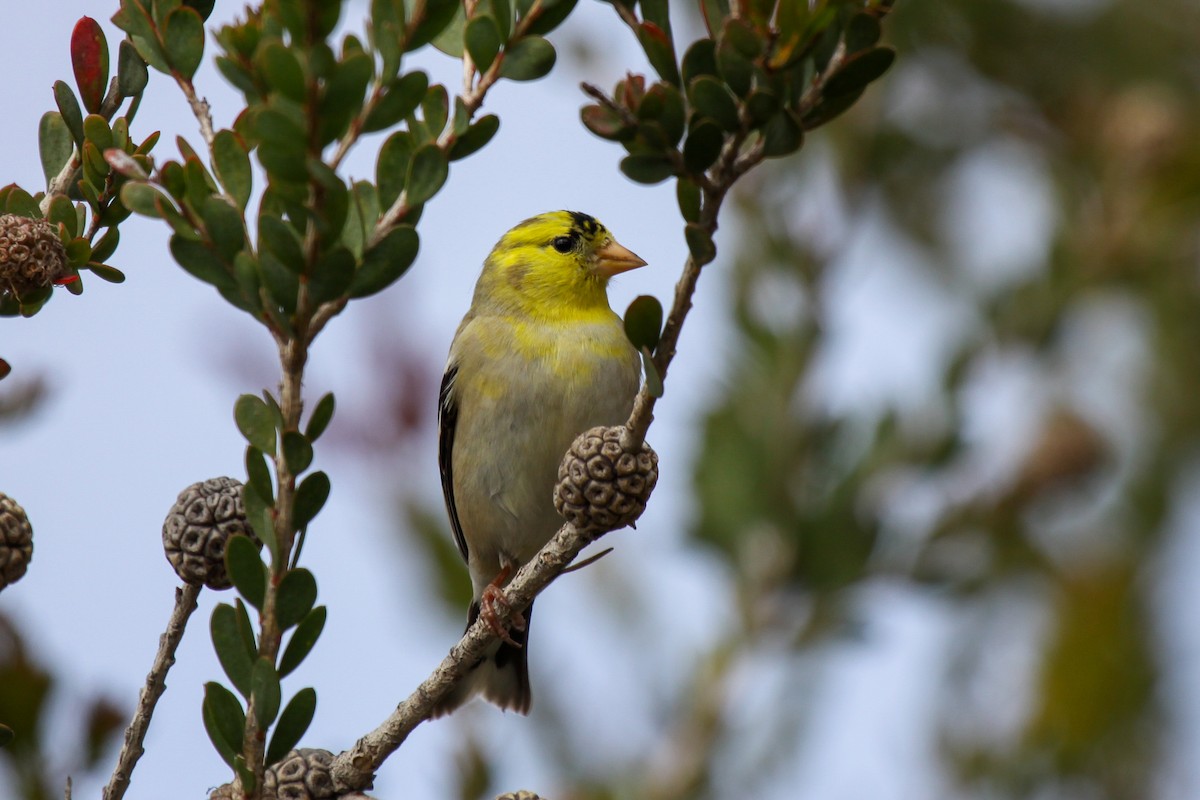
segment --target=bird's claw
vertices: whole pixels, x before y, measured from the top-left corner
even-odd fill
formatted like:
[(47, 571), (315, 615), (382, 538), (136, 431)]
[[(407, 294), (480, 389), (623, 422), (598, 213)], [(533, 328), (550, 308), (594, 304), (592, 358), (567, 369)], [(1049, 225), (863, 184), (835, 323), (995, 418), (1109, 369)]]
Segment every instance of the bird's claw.
[[(501, 621), (498, 616), (498, 608), (502, 607), (510, 611), (512, 607), (501, 587), (493, 583), (485, 588), (480, 599), (480, 616), (492, 632), (504, 642), (518, 648), (522, 645), (515, 641)], [(526, 627), (526, 622), (521, 612), (513, 612), (510, 621), (511, 627), (517, 630), (524, 631)]]

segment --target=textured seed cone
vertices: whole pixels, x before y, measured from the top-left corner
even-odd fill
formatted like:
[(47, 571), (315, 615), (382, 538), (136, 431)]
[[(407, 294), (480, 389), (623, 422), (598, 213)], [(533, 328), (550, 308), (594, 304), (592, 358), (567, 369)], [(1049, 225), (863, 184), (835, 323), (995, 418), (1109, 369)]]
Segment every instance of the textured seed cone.
[(626, 452), (620, 442), (624, 427), (594, 427), (575, 439), (560, 465), (554, 493), (554, 504), (559, 513), (581, 531), (601, 533), (631, 524), (641, 515), (658, 478), (658, 459), (656, 454), (645, 442), (637, 452)]
[(32, 528), (24, 509), (4, 493), (0, 493), (0, 590), (17, 581), (24, 575), (32, 555)]
[(51, 286), (67, 274), (66, 252), (55, 228), (45, 220), (28, 218), (10, 214), (0, 215), (0, 292), (10, 292), (19, 298), (35, 290)]
[[(348, 800), (373, 800), (367, 795), (357, 792), (340, 795), (336, 793), (332, 778), (331, 767), (334, 756), (327, 750), (304, 748), (290, 751), (281, 761), (268, 768), (264, 776), (262, 800)], [(211, 792), (208, 800), (235, 800), (233, 784), (224, 784)]]
[(533, 792), (526, 790), (520, 790), (513, 792), (508, 792), (497, 796), (496, 800), (546, 800), (539, 795)]
[(247, 521), (242, 500), (242, 484), (233, 478), (221, 477), (192, 484), (181, 493), (165, 519), (163, 527), (163, 544), (167, 558), (180, 578), (188, 583), (205, 585), (213, 589), (224, 589), (232, 586), (225, 567), (224, 556), (229, 537), (242, 533), (260, 544)]

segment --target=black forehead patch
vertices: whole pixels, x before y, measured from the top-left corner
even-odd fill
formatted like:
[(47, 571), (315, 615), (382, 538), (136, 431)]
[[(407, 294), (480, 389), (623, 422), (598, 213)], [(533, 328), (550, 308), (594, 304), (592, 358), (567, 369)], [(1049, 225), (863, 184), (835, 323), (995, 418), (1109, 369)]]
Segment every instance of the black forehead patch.
[(567, 213), (572, 217), (574, 229), (579, 231), (590, 238), (595, 236), (605, 228), (593, 217), (587, 214), (580, 212), (572, 211)]

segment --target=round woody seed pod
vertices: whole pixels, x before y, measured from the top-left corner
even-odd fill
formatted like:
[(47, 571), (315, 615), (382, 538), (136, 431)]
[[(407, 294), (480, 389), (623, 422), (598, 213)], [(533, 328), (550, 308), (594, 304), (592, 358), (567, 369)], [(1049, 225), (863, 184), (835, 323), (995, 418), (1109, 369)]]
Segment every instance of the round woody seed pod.
[(289, 751), (283, 759), (269, 768), (264, 776), (263, 789), (266, 797), (278, 800), (319, 800), (336, 797), (331, 771), (333, 754), (324, 750), (308, 748)]
[(641, 515), (658, 478), (658, 457), (648, 444), (643, 443), (637, 452), (626, 451), (620, 442), (625, 427), (594, 427), (577, 437), (560, 464), (557, 483), (554, 490), (554, 504), (559, 514), (581, 531), (601, 533), (631, 524)]
[(225, 589), (231, 586), (225, 565), (224, 556), (229, 537), (238, 534), (246, 535), (257, 545), (262, 547), (247, 521), (242, 500), (242, 484), (233, 478), (221, 477), (195, 483), (181, 492), (166, 518), (163, 527), (163, 544), (166, 555), (178, 576), (187, 583), (203, 584), (213, 589)]
[(495, 800), (544, 800), (541, 796), (531, 791), (525, 790), (520, 790), (513, 792), (507, 792), (498, 796)]
[(0, 590), (17, 581), (24, 575), (32, 555), (32, 528), (24, 509), (4, 493), (0, 493)]
[(0, 215), (0, 292), (10, 292), (19, 299), (33, 291), (51, 286), (58, 280), (66, 275), (66, 252), (55, 227), (43, 219), (33, 219), (11, 214)]

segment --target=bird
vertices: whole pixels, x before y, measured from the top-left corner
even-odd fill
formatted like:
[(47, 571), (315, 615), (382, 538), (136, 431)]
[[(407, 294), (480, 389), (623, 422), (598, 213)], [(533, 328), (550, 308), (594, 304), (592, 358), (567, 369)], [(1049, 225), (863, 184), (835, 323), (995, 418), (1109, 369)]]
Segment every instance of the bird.
[(508, 580), (545, 545), (563, 523), (551, 500), (559, 463), (577, 435), (595, 426), (625, 423), (642, 379), (640, 357), (626, 335), (622, 320), (610, 307), (606, 290), (611, 277), (648, 263), (616, 241), (608, 229), (592, 216), (581, 212), (553, 211), (526, 219), (504, 234), (486, 258), (469, 308), (452, 340), (438, 399), (439, 464), (444, 497), (455, 541), (468, 568), (473, 590), (466, 628), (482, 614), (500, 638), (434, 710), (434, 717), (447, 714), (478, 694), (502, 709), (527, 715), (532, 701), (526, 647), (533, 604), (519, 611), (509, 632), (493, 616)]

